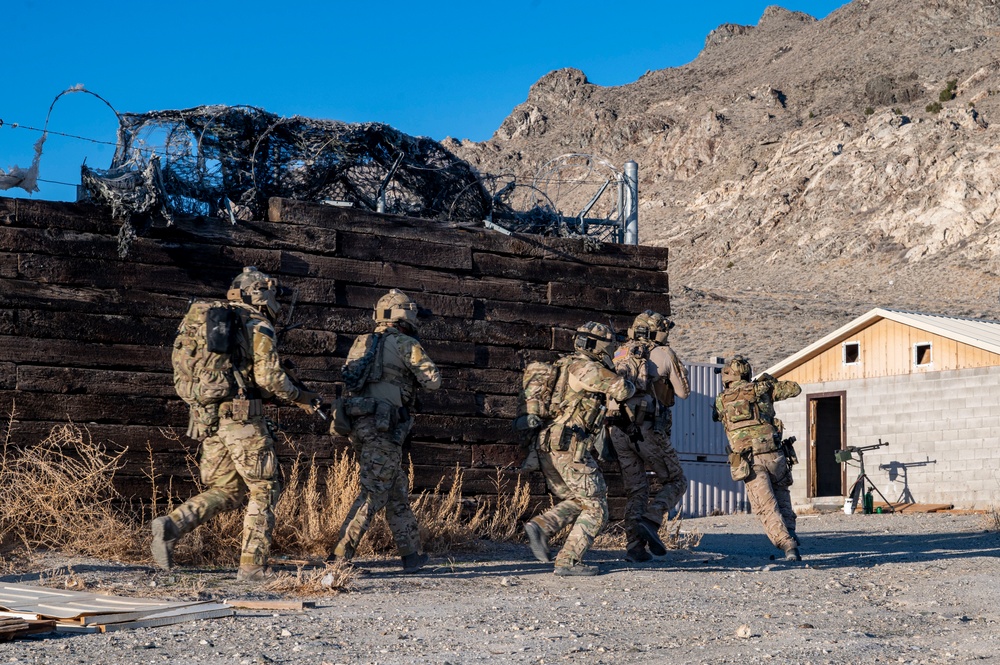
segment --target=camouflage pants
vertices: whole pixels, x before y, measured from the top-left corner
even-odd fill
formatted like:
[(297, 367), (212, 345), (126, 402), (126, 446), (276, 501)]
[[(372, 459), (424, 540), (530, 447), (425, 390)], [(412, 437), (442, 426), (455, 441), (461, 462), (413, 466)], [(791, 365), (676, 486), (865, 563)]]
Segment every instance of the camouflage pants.
[[(638, 521), (644, 517), (658, 525), (662, 523), (665, 514), (676, 505), (686, 491), (687, 481), (677, 453), (670, 442), (670, 421), (666, 420), (665, 432), (661, 427), (655, 430), (651, 422), (642, 423), (641, 430), (643, 440), (633, 443), (623, 431), (616, 427), (610, 429), (612, 441), (618, 459), (627, 496), (624, 518), (624, 527), (628, 543), (639, 541)], [(650, 486), (646, 468), (652, 469), (661, 485), (660, 490), (649, 500)]]
[(222, 416), (217, 434), (203, 441), (199, 465), (202, 482), (208, 489), (187, 501), (170, 513), (169, 517), (178, 527), (180, 534), (188, 533), (221, 512), (236, 510), (249, 494), (244, 523), (240, 565), (266, 565), (270, 549), (274, 523), (274, 509), (281, 493), (280, 472), (272, 432), (264, 417), (255, 417), (246, 422), (238, 422)]
[[(368, 529), (371, 521), (380, 510), (386, 508), (386, 518), (400, 556), (405, 556), (419, 552), (420, 546), (419, 531), (417, 522), (410, 505), (408, 490), (409, 479), (402, 467), (402, 446), (393, 439), (401, 440), (393, 431), (381, 432), (376, 429), (374, 416), (360, 416), (354, 418), (350, 439), (359, 459), (361, 490), (341, 528), (340, 539), (334, 551), (337, 557), (351, 558)], [(396, 429), (409, 427), (409, 422), (403, 422)]]
[(789, 488), (792, 483), (792, 475), (784, 454), (779, 451), (754, 455), (751, 475), (744, 481), (752, 509), (762, 522), (766, 533), (771, 542), (778, 548), (784, 550), (797, 546), (796, 533), (796, 515), (792, 507)]
[(588, 453), (582, 462), (574, 462), (575, 454), (571, 451), (539, 452), (540, 465), (550, 491), (560, 500), (558, 504), (531, 520), (550, 538), (569, 524), (573, 524), (570, 534), (555, 560), (555, 566), (570, 566), (581, 561), (608, 519), (607, 488), (602, 474), (596, 463)]

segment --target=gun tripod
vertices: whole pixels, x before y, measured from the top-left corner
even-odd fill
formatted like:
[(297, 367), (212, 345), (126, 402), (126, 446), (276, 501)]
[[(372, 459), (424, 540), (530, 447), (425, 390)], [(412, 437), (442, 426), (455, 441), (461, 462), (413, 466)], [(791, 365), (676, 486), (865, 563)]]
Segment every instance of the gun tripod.
[(891, 504), (866, 474), (864, 463), (864, 451), (876, 449), (889, 445), (888, 442), (883, 443), (879, 438), (879, 443), (875, 445), (858, 447), (859, 446), (850, 446), (835, 452), (837, 462), (844, 463), (857, 458), (859, 465), (859, 474), (848, 493), (850, 504), (845, 499), (845, 513), (849, 504), (851, 515), (855, 511), (859, 500), (863, 501), (865, 514), (872, 512), (872, 506), (863, 498), (872, 492), (878, 495), (887, 506), (889, 512), (895, 512)]

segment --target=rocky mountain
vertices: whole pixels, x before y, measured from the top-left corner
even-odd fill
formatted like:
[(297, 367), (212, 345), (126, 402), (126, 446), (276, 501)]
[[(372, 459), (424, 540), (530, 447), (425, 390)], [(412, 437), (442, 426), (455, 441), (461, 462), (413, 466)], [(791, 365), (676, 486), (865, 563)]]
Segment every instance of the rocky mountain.
[(771, 6), (754, 26), (725, 24), (708, 34), (703, 51), (689, 65), (649, 72), (633, 83), (617, 87), (596, 86), (578, 69), (555, 70), (538, 81), (487, 142), (447, 142), (446, 146), (484, 171), (530, 174), (551, 158), (569, 152), (591, 153), (618, 165), (634, 158), (640, 174), (640, 242), (670, 246), (675, 348), (691, 361), (743, 351), (762, 369), (875, 306), (996, 319), (1000, 284), (1000, 226), (995, 219), (1000, 200), (1000, 0), (855, 0), (822, 20)]

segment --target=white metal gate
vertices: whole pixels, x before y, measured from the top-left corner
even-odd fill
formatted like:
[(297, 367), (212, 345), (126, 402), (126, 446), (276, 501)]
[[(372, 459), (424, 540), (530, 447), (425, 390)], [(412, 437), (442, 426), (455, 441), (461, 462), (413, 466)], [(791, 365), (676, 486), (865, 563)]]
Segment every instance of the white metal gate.
[(682, 500), (681, 510), (685, 517), (697, 517), (720, 513), (749, 512), (749, 504), (743, 483), (732, 481), (725, 449), (727, 441), (722, 425), (711, 420), (712, 408), (716, 397), (722, 390), (720, 371), (723, 365), (711, 363), (684, 363), (688, 370), (691, 393), (686, 400), (677, 399), (671, 413), (673, 421), (671, 441), (681, 460), (688, 482), (688, 488)]

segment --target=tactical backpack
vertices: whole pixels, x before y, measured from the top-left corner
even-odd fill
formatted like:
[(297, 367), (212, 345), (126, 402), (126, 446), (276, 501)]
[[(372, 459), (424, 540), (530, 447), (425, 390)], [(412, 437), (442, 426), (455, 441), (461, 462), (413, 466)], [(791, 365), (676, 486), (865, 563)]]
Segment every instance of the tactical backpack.
[(729, 429), (740, 429), (751, 426), (765, 424), (761, 416), (753, 383), (748, 383), (735, 389), (731, 388), (723, 393), (720, 397), (720, 403), (723, 407), (719, 417)]
[(522, 387), (518, 408), (518, 415), (535, 415), (544, 420), (552, 419), (558, 415), (564, 400), (569, 373), (562, 371), (570, 357), (564, 357), (552, 363), (540, 361), (533, 361), (527, 365), (522, 376)]
[(192, 408), (209, 407), (223, 402), (237, 394), (238, 385), (232, 356), (238, 347), (237, 339), (240, 319), (234, 308), (226, 302), (194, 301), (181, 322), (173, 345), (172, 362), (175, 389), (179, 397)]
[(650, 380), (649, 363), (649, 347), (645, 344), (633, 341), (629, 341), (618, 348), (613, 357), (613, 362), (616, 373), (632, 383), (637, 392), (646, 392), (649, 387)]
[(382, 357), (383, 335), (379, 333), (372, 333), (362, 337), (365, 347), (365, 351), (360, 357), (346, 361), (342, 370), (342, 377), (344, 381), (346, 390), (352, 393), (359, 393), (369, 381), (373, 382), (381, 379), (382, 371)]

